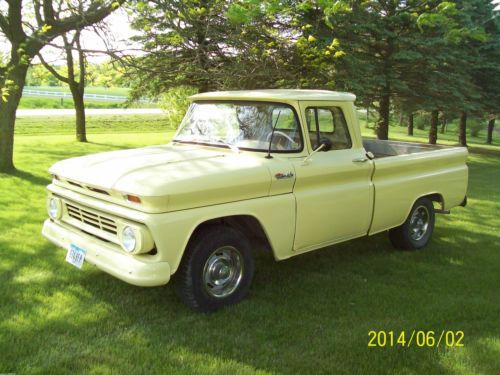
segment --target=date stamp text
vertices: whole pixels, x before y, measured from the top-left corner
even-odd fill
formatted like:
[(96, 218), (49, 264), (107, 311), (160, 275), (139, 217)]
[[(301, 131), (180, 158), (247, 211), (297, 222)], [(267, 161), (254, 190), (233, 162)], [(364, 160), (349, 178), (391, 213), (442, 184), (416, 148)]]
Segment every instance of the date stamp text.
[(392, 331), (379, 330), (379, 331), (372, 330), (368, 332), (368, 347), (403, 347), (407, 348), (412, 347), (428, 348), (449, 347), (464, 347), (464, 332), (460, 330), (448, 330), (434, 331), (432, 330)]

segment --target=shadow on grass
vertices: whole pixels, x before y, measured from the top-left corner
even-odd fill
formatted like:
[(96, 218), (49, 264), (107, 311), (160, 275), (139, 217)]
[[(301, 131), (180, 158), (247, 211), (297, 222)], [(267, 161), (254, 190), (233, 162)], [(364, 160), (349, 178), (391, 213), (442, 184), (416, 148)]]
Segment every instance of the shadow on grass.
[(34, 184), (35, 185), (47, 185), (51, 182), (49, 177), (45, 178), (35, 175), (27, 171), (16, 169), (11, 172), (7, 174), (4, 175), (7, 177), (17, 177), (30, 182)]
[(106, 149), (116, 150), (129, 149), (131, 148), (131, 146), (126, 144), (121, 145), (111, 144), (96, 142), (89, 141), (87, 143), (92, 145), (106, 147)]
[[(468, 149), (470, 153), (481, 155), (491, 156), (496, 157), (500, 156), (500, 147), (496, 146), (498, 147), (498, 149), (473, 146), (468, 146)], [(485, 143), (485, 146), (489, 146), (493, 147), (496, 145), (486, 145)]]
[[(213, 314), (197, 314), (184, 307), (175, 296), (173, 285), (154, 288), (140, 288), (128, 285), (88, 266), (82, 272), (63, 262), (64, 252), (43, 241), (37, 250), (38, 256), (29, 260), (12, 254), (8, 243), (0, 243), (12, 265), (8, 273), (3, 275), (4, 302), (11, 304), (10, 312), (23, 311), (23, 326), (3, 324), (2, 331), (19, 346), (17, 356), (39, 365), (42, 372), (77, 369), (81, 371), (104, 368), (119, 372), (131, 370), (130, 362), (152, 372), (183, 366), (188, 373), (204, 373), (216, 365), (221, 371), (258, 370), (282, 373), (327, 373), (337, 368), (340, 373), (366, 373), (389, 366), (397, 374), (409, 369), (417, 373), (436, 373), (445, 371), (440, 351), (430, 348), (403, 349), (393, 348), (367, 350), (369, 330), (460, 329), (466, 331), (468, 356), (480, 356), (484, 361), (474, 363), (475, 367), (489, 373), (491, 369), (484, 359), (491, 359), (491, 347), (485, 352), (475, 342), (491, 336), (495, 322), (481, 321), (495, 311), (493, 288), (485, 289), (494, 270), (485, 270), (479, 275), (474, 272), (478, 257), (491, 259), (489, 253), (461, 252), (459, 244), (478, 234), (464, 232), (455, 234), (453, 244), (436, 238), (427, 249), (417, 252), (400, 252), (391, 249), (384, 234), (360, 239), (278, 263), (264, 254), (257, 257), (256, 275), (250, 297), (240, 304)], [(50, 278), (27, 284), (15, 274), (26, 267), (51, 270)], [(449, 256), (461, 257), (463, 266), (450, 265)], [(484, 243), (494, 240), (493, 236), (480, 236)], [(81, 353), (75, 358), (71, 350)], [(5, 368), (16, 372), (20, 368)]]
[[(76, 373), (93, 372), (138, 373), (252, 373), (258, 370), (276, 373), (457, 373), (494, 373), (498, 351), (492, 340), (498, 339), (498, 305), (499, 265), (498, 236), (483, 227), (483, 218), (495, 211), (496, 203), (488, 194), (496, 189), (495, 170), (478, 160), (472, 163), (472, 197), (477, 196), (464, 211), (457, 209), (458, 216), (439, 218), (433, 240), (425, 250), (416, 252), (401, 252), (392, 249), (385, 234), (362, 238), (277, 263), (267, 253), (256, 256), (256, 274), (249, 297), (240, 304), (210, 315), (194, 313), (181, 304), (175, 294), (174, 285), (152, 288), (141, 288), (128, 285), (85, 264), (83, 272), (64, 262), (65, 252), (41, 238), (40, 231), (44, 216), (43, 202), (36, 205), (28, 200), (22, 201), (35, 186), (26, 183), (11, 207), (24, 215), (1, 217), (0, 261), (0, 372)], [(369, 330), (408, 331), (414, 330), (462, 330), (465, 334), (465, 348), (367, 348)], [(36, 151), (46, 162), (82, 153), (89, 148), (77, 148), (63, 154), (53, 150)], [(48, 180), (21, 171), (23, 178), (35, 185), (47, 184)], [(16, 189), (18, 181), (13, 180), (12, 189)], [(96, 146), (111, 147), (101, 143)]]

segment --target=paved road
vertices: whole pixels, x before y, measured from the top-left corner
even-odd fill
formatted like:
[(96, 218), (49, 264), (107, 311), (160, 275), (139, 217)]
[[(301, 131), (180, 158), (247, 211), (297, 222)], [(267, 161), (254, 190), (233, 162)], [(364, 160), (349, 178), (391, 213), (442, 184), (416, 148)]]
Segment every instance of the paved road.
[[(157, 108), (133, 108), (129, 109), (86, 109), (86, 115), (90, 116), (95, 115), (123, 115), (146, 114), (160, 114), (164, 113), (161, 109)], [(74, 109), (21, 109), (17, 111), (17, 117), (46, 116), (50, 117), (55, 116), (74, 116), (75, 114)]]

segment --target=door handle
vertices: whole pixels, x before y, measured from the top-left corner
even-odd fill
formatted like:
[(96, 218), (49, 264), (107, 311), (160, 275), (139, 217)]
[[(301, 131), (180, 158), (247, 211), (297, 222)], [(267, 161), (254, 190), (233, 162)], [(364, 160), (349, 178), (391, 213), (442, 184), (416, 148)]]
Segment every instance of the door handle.
[(358, 163), (362, 163), (368, 161), (369, 159), (365, 157), (359, 157), (361, 158), (356, 158), (352, 160), (353, 162)]

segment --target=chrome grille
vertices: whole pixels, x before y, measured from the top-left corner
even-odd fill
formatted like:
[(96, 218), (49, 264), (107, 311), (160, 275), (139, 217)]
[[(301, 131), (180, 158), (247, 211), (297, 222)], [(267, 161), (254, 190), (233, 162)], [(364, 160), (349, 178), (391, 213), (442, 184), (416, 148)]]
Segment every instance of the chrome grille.
[(112, 219), (102, 216), (98, 214), (72, 204), (65, 202), (66, 207), (68, 216), (81, 222), (99, 229), (112, 234), (117, 235), (117, 229), (116, 222)]

